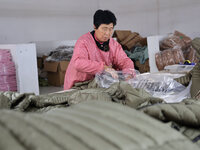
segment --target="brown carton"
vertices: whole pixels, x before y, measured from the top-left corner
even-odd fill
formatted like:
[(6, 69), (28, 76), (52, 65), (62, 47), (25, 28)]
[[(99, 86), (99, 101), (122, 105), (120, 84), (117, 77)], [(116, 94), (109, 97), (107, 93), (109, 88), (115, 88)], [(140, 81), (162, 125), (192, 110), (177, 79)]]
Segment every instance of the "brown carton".
[(40, 69), (42, 69), (43, 64), (42, 59), (41, 57), (37, 57), (37, 67)]
[(53, 61), (49, 62), (45, 61), (44, 64), (44, 70), (47, 71), (47, 75), (48, 81), (49, 84), (55, 86), (61, 86), (65, 83), (64, 82), (65, 73), (69, 63), (69, 61), (66, 61), (52, 62)]

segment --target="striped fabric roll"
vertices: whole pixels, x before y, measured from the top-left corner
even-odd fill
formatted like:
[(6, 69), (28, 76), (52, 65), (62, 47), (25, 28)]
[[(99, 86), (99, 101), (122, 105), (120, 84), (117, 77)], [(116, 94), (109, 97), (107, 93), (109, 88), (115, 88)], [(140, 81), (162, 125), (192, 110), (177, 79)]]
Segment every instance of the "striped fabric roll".
[(0, 91), (17, 91), (17, 87), (16, 82), (12, 84), (6, 84), (2, 86), (0, 84)]
[(10, 55), (10, 50), (6, 49), (0, 49), (0, 62), (7, 62), (12, 60), (11, 53)]
[(15, 65), (14, 62), (10, 61), (6, 61), (8, 62), (6, 62), (1, 63), (0, 61), (0, 75), (15, 75), (16, 73), (15, 69)]
[(13, 61), (12, 62), (12, 57), (10, 51), (11, 50), (5, 49), (0, 49), (0, 91), (17, 91), (16, 73), (15, 65)]
[(6, 76), (2, 75), (0, 78), (0, 85), (10, 83), (16, 82), (16, 76), (12, 75), (4, 75)]

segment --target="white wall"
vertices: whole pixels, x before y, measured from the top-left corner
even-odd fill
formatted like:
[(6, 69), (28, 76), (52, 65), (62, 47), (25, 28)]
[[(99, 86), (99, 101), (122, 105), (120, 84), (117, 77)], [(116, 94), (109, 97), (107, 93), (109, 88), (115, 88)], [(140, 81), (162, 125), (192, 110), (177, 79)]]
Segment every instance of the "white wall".
[(68, 40), (79, 38), (77, 37), (81, 36), (79, 35), (89, 31), (92, 27), (92, 21), (89, 17), (85, 16), (51, 16), (53, 17), (47, 16), (38, 17), (32, 16), (27, 16), (23, 17), (0, 17), (1, 22), (0, 25), (0, 29), (2, 29), (0, 32), (0, 44), (5, 43), (9, 44), (11, 43), (15, 44), (16, 43), (20, 43), (36, 41), (48, 41), (61, 40), (70, 39)]
[(199, 36), (200, 18), (200, 0), (125, 0), (72, 0), (74, 1), (66, 0), (4, 0), (0, 0), (0, 44), (24, 43), (33, 41), (76, 40), (81, 35), (93, 29), (93, 14), (98, 8), (105, 9), (109, 9), (117, 15), (118, 23), (115, 29), (128, 29), (139, 33), (143, 36), (147, 36), (168, 33), (172, 32), (176, 29), (192, 37)]

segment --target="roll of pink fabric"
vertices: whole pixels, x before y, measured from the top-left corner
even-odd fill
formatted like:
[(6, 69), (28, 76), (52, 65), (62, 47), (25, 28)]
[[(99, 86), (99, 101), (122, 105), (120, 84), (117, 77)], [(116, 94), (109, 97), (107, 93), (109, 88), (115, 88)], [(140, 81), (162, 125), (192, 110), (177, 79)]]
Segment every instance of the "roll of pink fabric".
[(0, 49), (0, 91), (17, 91), (16, 73), (15, 66), (14, 62), (12, 61), (12, 57), (10, 51), (11, 50), (5, 49)]
[(2, 63), (3, 62), (7, 62), (12, 60), (11, 54), (9, 50), (7, 49), (0, 49), (0, 62)]
[(15, 65), (14, 62), (10, 61), (6, 61), (8, 62), (6, 62), (1, 63), (0, 61), (0, 75), (15, 75), (16, 73), (15, 69)]
[(10, 75), (3, 75), (1, 76), (0, 77), (0, 84), (4, 84), (9, 83), (15, 81), (16, 83), (16, 76)]

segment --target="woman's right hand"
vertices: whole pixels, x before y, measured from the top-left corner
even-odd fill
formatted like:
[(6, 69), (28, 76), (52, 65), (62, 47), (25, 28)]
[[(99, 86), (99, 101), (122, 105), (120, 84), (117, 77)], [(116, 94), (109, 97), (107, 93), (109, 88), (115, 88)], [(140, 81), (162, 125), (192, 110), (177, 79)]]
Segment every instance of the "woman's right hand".
[(104, 71), (110, 73), (111, 75), (114, 79), (118, 79), (118, 75), (116, 71), (116, 70), (109, 66), (104, 65)]

